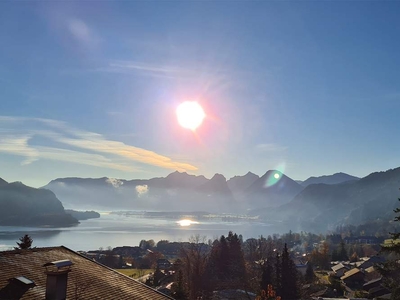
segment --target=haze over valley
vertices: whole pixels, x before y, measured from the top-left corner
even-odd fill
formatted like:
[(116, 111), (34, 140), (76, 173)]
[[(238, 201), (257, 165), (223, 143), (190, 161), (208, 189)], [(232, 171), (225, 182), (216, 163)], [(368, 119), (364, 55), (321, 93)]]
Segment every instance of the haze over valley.
[[(400, 181), (400, 168), (373, 173), (363, 178), (358, 178), (342, 173), (318, 177), (312, 177), (301, 184), (276, 170), (270, 170), (260, 177), (250, 172), (242, 176), (235, 176), (227, 180), (222, 174), (215, 174), (210, 180), (203, 176), (190, 175), (185, 172), (174, 172), (165, 177), (130, 180), (105, 178), (60, 178), (53, 180), (41, 189), (30, 188), (19, 182), (11, 183), (1, 180), (0, 191), (0, 223), (3, 232), (8, 230), (6, 226), (35, 226), (39, 228), (44, 226), (59, 227), (72, 226), (85, 228), (83, 219), (100, 217), (95, 213), (86, 212), (84, 216), (63, 208), (115, 212), (113, 218), (121, 218), (131, 223), (133, 229), (138, 219), (148, 219), (147, 228), (153, 222), (167, 222), (170, 228), (180, 229), (176, 224), (177, 220), (190, 218), (198, 223), (190, 229), (207, 231), (207, 224), (217, 223), (219, 228), (224, 228), (230, 224), (241, 225), (249, 236), (263, 234), (282, 233), (289, 230), (298, 231), (326, 232), (345, 225), (358, 225), (379, 220), (390, 220), (394, 215), (390, 212), (397, 206), (396, 198)], [(115, 225), (110, 231), (117, 230), (121, 226)], [(175, 232), (174, 237), (180, 240), (179, 233)], [(96, 223), (101, 224), (102, 216)], [(188, 236), (186, 231), (182, 236)]]

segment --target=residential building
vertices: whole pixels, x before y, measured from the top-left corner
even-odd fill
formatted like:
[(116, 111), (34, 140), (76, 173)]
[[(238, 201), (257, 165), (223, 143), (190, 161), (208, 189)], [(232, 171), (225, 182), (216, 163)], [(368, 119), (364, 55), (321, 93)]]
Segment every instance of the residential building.
[(364, 282), (364, 276), (365, 278), (364, 272), (357, 268), (354, 268), (344, 273), (346, 274), (340, 278), (347, 286), (359, 286), (363, 284)]
[(36, 248), (28, 250), (19, 250), (0, 252), (0, 299), (41, 300), (72, 300), (79, 299), (84, 300), (109, 299), (166, 300), (171, 298), (135, 280), (65, 247)]
[(339, 277), (339, 278), (343, 276), (345, 272), (347, 272), (349, 269), (350, 268), (346, 266), (341, 263), (338, 264), (332, 267), (331, 268), (333, 272), (335, 277)]

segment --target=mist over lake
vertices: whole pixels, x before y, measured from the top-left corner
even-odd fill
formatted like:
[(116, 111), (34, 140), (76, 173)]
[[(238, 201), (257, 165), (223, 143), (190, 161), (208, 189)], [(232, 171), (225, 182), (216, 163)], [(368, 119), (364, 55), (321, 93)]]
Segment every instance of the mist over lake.
[(226, 234), (230, 231), (242, 234), (244, 238), (256, 237), (260, 235), (266, 236), (275, 232), (276, 227), (266, 223), (249, 220), (241, 220), (228, 222), (217, 219), (202, 220), (195, 224), (188, 226), (180, 226), (175, 219), (160, 217), (147, 218), (137, 215), (125, 215), (102, 213), (100, 218), (81, 221), (79, 225), (73, 227), (57, 228), (29, 227), (0, 226), (0, 250), (6, 250), (14, 247), (18, 239), (25, 234), (29, 234), (33, 239), (33, 247), (39, 247), (56, 246), (63, 245), (76, 251), (83, 250), (95, 250), (101, 247), (105, 248), (109, 246), (113, 247), (120, 246), (138, 246), (142, 239), (153, 239), (156, 243), (160, 240), (179, 241), (187, 241), (192, 236), (198, 234), (201, 236), (206, 236), (208, 240)]

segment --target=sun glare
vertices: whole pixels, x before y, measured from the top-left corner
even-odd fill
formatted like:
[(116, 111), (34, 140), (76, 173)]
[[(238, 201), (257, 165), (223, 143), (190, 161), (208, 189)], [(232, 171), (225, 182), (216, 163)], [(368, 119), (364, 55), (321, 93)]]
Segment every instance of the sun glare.
[(184, 220), (177, 221), (177, 222), (180, 226), (185, 227), (189, 226), (193, 224), (199, 224), (198, 222), (187, 219), (182, 219)]
[(193, 101), (186, 101), (182, 103), (177, 107), (176, 111), (178, 122), (183, 128), (189, 129), (193, 131), (197, 129), (202, 123), (205, 117), (205, 114), (203, 109), (197, 102)]

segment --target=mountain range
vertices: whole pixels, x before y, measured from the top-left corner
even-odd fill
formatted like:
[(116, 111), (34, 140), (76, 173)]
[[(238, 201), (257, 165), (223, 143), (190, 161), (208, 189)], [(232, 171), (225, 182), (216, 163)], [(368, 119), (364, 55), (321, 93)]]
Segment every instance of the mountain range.
[(400, 181), (400, 167), (383, 172), (376, 172), (358, 180), (352, 180), (345, 182), (331, 185), (322, 183), (308, 185), (289, 202), (276, 208), (270, 209), (260, 209), (256, 212), (265, 219), (278, 219), (281, 221), (291, 222), (303, 230), (307, 230), (311, 231), (333, 229), (338, 225), (348, 224), (357, 225), (372, 221), (379, 219), (389, 220), (393, 219), (394, 215), (393, 211), (398, 205)]
[(203, 176), (190, 175), (186, 173), (174, 172), (163, 178), (154, 178), (146, 180), (141, 179), (129, 180), (111, 179), (106, 177), (96, 179), (86, 178), (62, 178), (54, 180), (44, 187), (53, 191), (60, 197), (65, 205), (72, 208), (99, 209), (129, 209), (174, 211), (181, 210), (186, 211), (197, 210), (224, 211), (224, 205), (231, 205), (235, 202), (233, 195), (224, 176), (220, 174), (215, 174), (211, 179), (207, 179)]
[[(279, 171), (269, 170), (262, 177), (250, 172), (242, 176), (235, 176), (228, 180), (221, 174), (216, 174), (210, 179), (200, 176), (190, 175), (186, 173), (174, 172), (165, 177), (146, 179), (137, 179), (131, 180), (104, 178), (60, 178), (52, 181), (44, 187), (53, 191), (67, 207), (90, 209), (134, 209), (175, 211), (180, 210), (209, 210), (213, 212), (225, 212), (229, 211), (241, 212), (256, 208), (275, 207), (289, 202), (300, 192), (305, 188), (303, 186)], [(337, 174), (317, 178), (313, 177), (305, 181), (322, 182), (329, 182), (330, 177), (335, 183), (357, 178), (340, 172), (343, 175), (338, 178)]]
[[(61, 200), (58, 212), (62, 213), (63, 206), (76, 209), (138, 210), (157, 211), (200, 211), (248, 214), (258, 216), (260, 220), (270, 222), (283, 222), (290, 225), (293, 230), (326, 230), (342, 224), (358, 224), (379, 218), (392, 218), (392, 210), (396, 207), (400, 182), (400, 168), (382, 172), (377, 172), (360, 179), (344, 173), (337, 173), (329, 176), (313, 177), (299, 183), (277, 170), (269, 170), (261, 177), (250, 172), (242, 176), (236, 176), (228, 180), (222, 174), (215, 174), (210, 180), (203, 176), (190, 175), (186, 173), (174, 172), (165, 177), (129, 180), (106, 178), (60, 178), (53, 180), (40, 190), (31, 189), (43, 193), (51, 193), (57, 201)], [(0, 179), (0, 196), (4, 198), (4, 186), (11, 185)], [(0, 221), (6, 216), (0, 216)]]

